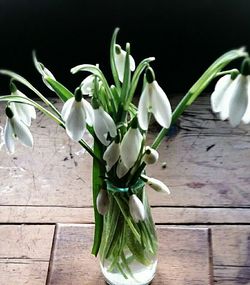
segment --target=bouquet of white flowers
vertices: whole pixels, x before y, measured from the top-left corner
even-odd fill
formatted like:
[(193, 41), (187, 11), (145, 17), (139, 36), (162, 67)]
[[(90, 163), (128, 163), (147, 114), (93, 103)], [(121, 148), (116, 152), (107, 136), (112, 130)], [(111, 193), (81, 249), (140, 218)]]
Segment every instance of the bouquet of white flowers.
[[(23, 145), (33, 147), (33, 138), (29, 129), (32, 119), (36, 118), (36, 109), (42, 112), (63, 128), (71, 139), (79, 143), (93, 158), (92, 185), (95, 220), (95, 229), (92, 253), (100, 256), (101, 268), (106, 280), (111, 284), (148, 284), (152, 279), (155, 273), (157, 261), (157, 240), (155, 228), (145, 190), (145, 183), (158, 192), (170, 193), (168, 187), (160, 181), (146, 175), (146, 165), (156, 163), (159, 156), (157, 149), (170, 128), (182, 114), (185, 109), (194, 101), (215, 77), (224, 75), (218, 82), (211, 97), (212, 108), (222, 120), (229, 119), (232, 126), (237, 126), (242, 120), (245, 124), (250, 122), (250, 100), (249, 85), (250, 63), (247, 53), (242, 49), (232, 50), (219, 57), (204, 73), (183, 98), (173, 112), (167, 96), (156, 80), (156, 76), (151, 65), (155, 58), (150, 57), (143, 60), (136, 66), (135, 62), (130, 53), (130, 43), (126, 44), (125, 51), (116, 41), (119, 28), (113, 32), (110, 49), (110, 63), (114, 82), (110, 85), (98, 65), (83, 64), (70, 69), (73, 74), (82, 71), (91, 73), (80, 84), (73, 93), (55, 79), (52, 73), (33, 55), (34, 63), (44, 82), (64, 103), (62, 110), (59, 110), (29, 82), (21, 76), (8, 70), (0, 70), (0, 73), (10, 77), (10, 95), (0, 96), (0, 101), (7, 102), (6, 111), (7, 120), (4, 130), (4, 140), (6, 148), (12, 154), (15, 150), (15, 141), (20, 141)], [(151, 146), (147, 146), (147, 132), (152, 115), (162, 128)], [(45, 107), (22, 93), (16, 85), (17, 81), (30, 89), (45, 103)], [(243, 58), (240, 72), (236, 69), (222, 71), (224, 67), (232, 61), (239, 58)], [(94, 142), (93, 146), (89, 145), (83, 138), (85, 130), (90, 133)], [(139, 95), (138, 107), (135, 106), (134, 99), (135, 94)], [(138, 84), (141, 79), (142, 91), (138, 90)]]

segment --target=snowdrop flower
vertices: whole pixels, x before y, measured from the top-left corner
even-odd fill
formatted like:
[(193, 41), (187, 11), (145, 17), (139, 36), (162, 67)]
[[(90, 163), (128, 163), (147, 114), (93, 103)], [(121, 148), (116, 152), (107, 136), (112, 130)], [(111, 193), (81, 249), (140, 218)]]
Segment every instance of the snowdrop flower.
[(109, 141), (108, 136), (109, 134), (112, 138), (116, 137), (117, 133), (116, 125), (115, 124), (111, 116), (106, 112), (105, 112), (101, 106), (97, 107), (99, 108), (94, 109), (94, 130), (97, 137), (103, 145), (107, 146), (108, 144), (109, 146), (110, 140)]
[(95, 76), (92, 74), (88, 76), (81, 82), (80, 87), (81, 92), (83, 95), (87, 95), (91, 96), (93, 95), (94, 85)]
[[(27, 126), (30, 126), (31, 124), (31, 119), (36, 119), (36, 112), (34, 106), (22, 103), (17, 103), (11, 102), (9, 105), (13, 111)], [(14, 96), (19, 96), (25, 98), (27, 98), (27, 96), (17, 89), (14, 84), (11, 84), (11, 94)]]
[(137, 160), (140, 153), (143, 137), (138, 127), (137, 126), (137, 119), (135, 118), (131, 125), (131, 126), (124, 136), (121, 143), (120, 151), (121, 159), (127, 169), (129, 169), (134, 165)]
[(231, 74), (227, 74), (219, 79), (215, 86), (215, 90), (214, 91), (211, 95), (211, 99), (210, 97), (212, 111), (216, 113), (220, 113), (220, 117), (223, 121), (224, 120), (228, 117), (228, 111), (222, 110), (226, 108), (225, 107), (223, 108), (225, 105), (224, 101), (228, 99), (229, 98), (224, 95), (226, 95), (226, 91), (228, 88), (232, 83), (234, 78), (232, 78)]
[(249, 59), (245, 59), (242, 64), (241, 71), (239, 75), (235, 74), (227, 75), (221, 78), (217, 83), (214, 91), (211, 96), (212, 111), (219, 112), (219, 115), (222, 120), (229, 119), (230, 124), (234, 127), (240, 124), (241, 120), (247, 124), (247, 110), (250, 102), (249, 98), (250, 80), (249, 82), (250, 64)]
[(136, 224), (137, 223), (140, 221), (144, 221), (146, 218), (146, 214), (144, 206), (140, 199), (134, 194), (132, 194), (129, 198), (129, 210), (132, 217)]
[(101, 188), (99, 192), (97, 197), (96, 204), (98, 212), (102, 215), (105, 215), (107, 212), (109, 208), (109, 199), (108, 195), (107, 190), (106, 190), (102, 188)]
[(77, 93), (75, 96), (67, 100), (63, 107), (61, 114), (62, 117), (65, 122), (66, 131), (70, 138), (76, 141), (79, 141), (83, 136), (84, 132), (86, 128), (86, 123), (90, 126), (92, 126), (94, 120), (93, 111), (91, 104), (84, 99), (83, 99), (81, 94)]
[(54, 90), (46, 80), (46, 77), (48, 77), (54, 80), (56, 80), (54, 76), (42, 63), (38, 62), (38, 60), (37, 60), (35, 52), (33, 52), (33, 60), (36, 68), (38, 72), (42, 75), (42, 79), (44, 83), (50, 90), (54, 91)]
[(140, 127), (144, 130), (148, 129), (149, 122), (148, 113), (151, 112), (156, 120), (161, 126), (165, 128), (169, 128), (171, 121), (172, 112), (170, 103), (165, 93), (159, 85), (155, 79), (154, 73), (152, 69), (148, 67), (146, 74), (146, 82), (145, 87), (140, 97), (138, 107), (138, 119)]
[(161, 181), (157, 179), (150, 177), (144, 176), (146, 175), (141, 175), (142, 179), (153, 189), (158, 192), (161, 192), (165, 193), (170, 194), (170, 191), (168, 187)]
[(12, 109), (9, 107), (7, 107), (6, 110), (7, 119), (6, 124), (4, 130), (4, 142), (7, 149), (10, 153), (14, 153), (15, 149), (15, 139), (18, 139), (22, 144), (26, 146), (31, 147), (33, 146), (33, 138), (31, 133), (29, 129), (25, 123), (21, 120), (20, 119), (18, 115), (13, 113)]
[[(115, 47), (115, 56), (114, 58), (116, 67), (118, 74), (119, 79), (122, 83), (123, 82), (124, 74), (125, 65), (126, 51), (122, 50), (120, 45), (116, 44)], [(132, 56), (130, 54), (129, 56), (130, 66), (130, 70), (133, 71), (135, 70), (135, 62)]]
[(126, 167), (121, 159), (119, 159), (116, 170), (116, 174), (119, 179), (120, 179), (128, 173), (129, 170), (130, 169)]
[(120, 155), (120, 143), (114, 140), (110, 145), (109, 145), (104, 153), (103, 158), (106, 162), (106, 170), (108, 173), (115, 164), (118, 160)]
[(143, 159), (146, 164), (153, 164), (157, 162), (159, 157), (159, 153), (154, 149), (148, 146), (147, 146), (145, 150), (144, 156)]

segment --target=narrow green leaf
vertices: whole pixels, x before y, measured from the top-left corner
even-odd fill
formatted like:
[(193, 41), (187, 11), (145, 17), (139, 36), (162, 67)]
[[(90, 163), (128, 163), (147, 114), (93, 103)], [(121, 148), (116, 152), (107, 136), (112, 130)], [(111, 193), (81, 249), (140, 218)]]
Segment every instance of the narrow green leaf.
[(110, 50), (110, 62), (112, 73), (114, 80), (116, 86), (118, 90), (118, 92), (120, 91), (121, 87), (119, 79), (118, 74), (115, 63), (115, 48), (117, 35), (119, 31), (119, 28), (116, 28), (114, 31), (111, 41)]
[(128, 92), (130, 88), (131, 75), (130, 66), (130, 45), (131, 44), (127, 43), (126, 48), (126, 55), (125, 59), (124, 74), (123, 83), (121, 93), (121, 99), (124, 105), (127, 100)]
[[(92, 175), (92, 194), (94, 210), (95, 225), (94, 240), (92, 248), (92, 254), (96, 256), (98, 254), (101, 242), (103, 229), (103, 216), (98, 213), (97, 209), (96, 200), (101, 187), (102, 187), (103, 181), (102, 177), (103, 173), (101, 166), (98, 160), (94, 158), (93, 160)], [(94, 151), (95, 155), (101, 159), (102, 157), (102, 146), (98, 141), (97, 139), (94, 139)]]
[(46, 82), (52, 87), (60, 99), (64, 102), (73, 97), (74, 96), (67, 88), (57, 81), (49, 77), (45, 77)]

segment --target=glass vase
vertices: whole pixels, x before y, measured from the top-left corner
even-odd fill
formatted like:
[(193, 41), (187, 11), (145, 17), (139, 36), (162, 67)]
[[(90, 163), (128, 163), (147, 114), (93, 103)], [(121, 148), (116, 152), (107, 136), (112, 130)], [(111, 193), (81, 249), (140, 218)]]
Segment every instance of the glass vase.
[(107, 283), (111, 285), (145, 285), (150, 283), (154, 277), (157, 265), (157, 255), (158, 245), (155, 227), (147, 197), (144, 187), (140, 187), (136, 194), (143, 204), (146, 212), (146, 220), (135, 223), (130, 214), (129, 209), (129, 196), (127, 192), (115, 191), (114, 186), (112, 191), (108, 191), (109, 199), (109, 209), (107, 213), (104, 217), (104, 224), (101, 245), (99, 254), (101, 270)]

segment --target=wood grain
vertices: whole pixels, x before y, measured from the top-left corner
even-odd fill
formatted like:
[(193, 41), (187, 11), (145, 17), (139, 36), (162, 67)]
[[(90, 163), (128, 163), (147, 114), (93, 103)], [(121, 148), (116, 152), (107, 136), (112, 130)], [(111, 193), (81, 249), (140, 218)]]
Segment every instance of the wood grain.
[(51, 250), (55, 226), (51, 225), (0, 225), (0, 232), (0, 285), (7, 285), (44, 285), (46, 281)]
[[(152, 284), (156, 285), (160, 284), (183, 285), (189, 284), (196, 285), (201, 285), (211, 284), (211, 274), (212, 266), (210, 258), (211, 250), (209, 240), (210, 242), (208, 229), (182, 228), (166, 227), (161, 226), (157, 228), (160, 248), (159, 251), (159, 264), (157, 274)], [(98, 261), (95, 257), (91, 256), (90, 252), (92, 241), (93, 227), (85, 225), (68, 225), (58, 224), (57, 229), (56, 239), (52, 262), (50, 269), (49, 285), (74, 285), (89, 284), (97, 285), (105, 284), (100, 273)]]

